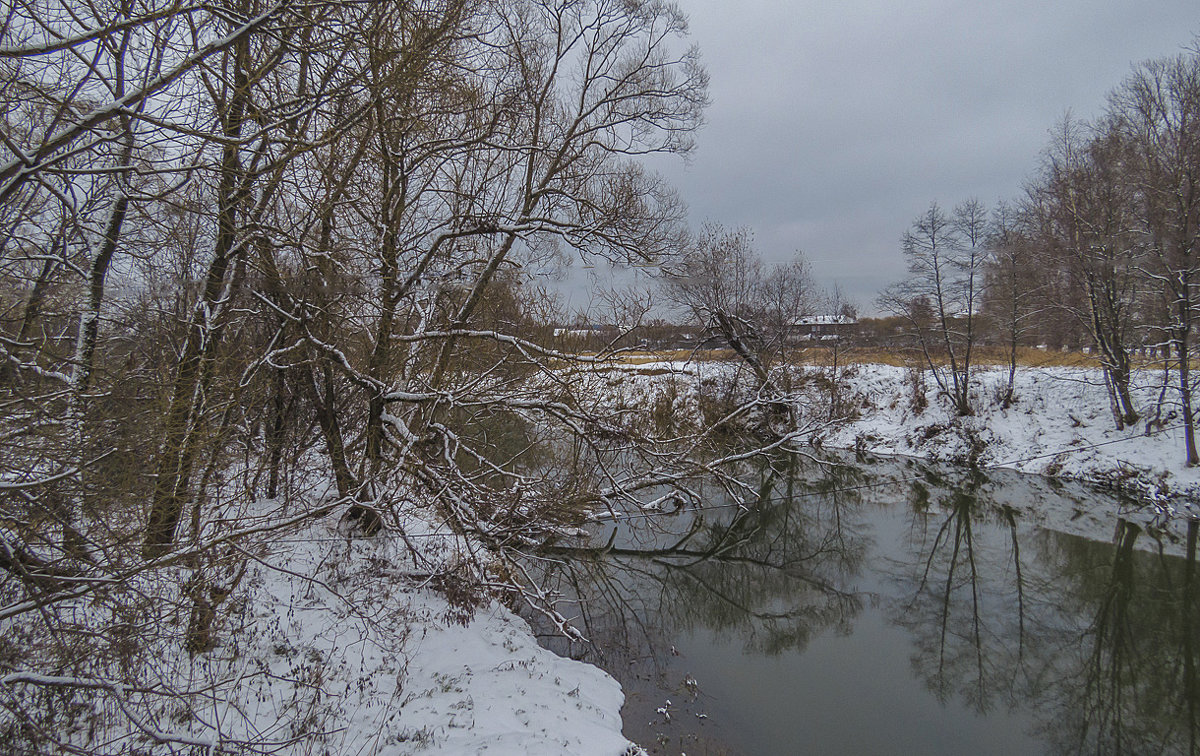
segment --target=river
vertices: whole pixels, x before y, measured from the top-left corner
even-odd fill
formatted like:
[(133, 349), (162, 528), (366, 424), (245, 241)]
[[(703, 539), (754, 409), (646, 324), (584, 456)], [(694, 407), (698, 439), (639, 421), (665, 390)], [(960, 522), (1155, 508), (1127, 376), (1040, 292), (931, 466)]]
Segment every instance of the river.
[[(1196, 685), (1200, 645), (1200, 582), (1195, 565), (1195, 523), (1186, 537), (1173, 539), (1119, 516), (1097, 517), (1119, 509), (1093, 489), (1014, 473), (963, 470), (898, 459), (819, 463), (796, 457), (783, 457), (743, 477), (758, 493), (750, 508), (735, 507), (715, 483), (705, 488), (705, 506), (675, 513), (642, 512), (594, 527), (591, 547), (548, 551), (565, 613), (574, 615), (590, 643), (569, 643), (546, 632), (542, 642), (557, 651), (594, 662), (616, 676), (626, 691), (624, 734), (655, 754), (895, 754), (1200, 753), (1200, 693)], [(1040, 511), (1054, 511), (1094, 523), (1085, 536), (1047, 525)]]

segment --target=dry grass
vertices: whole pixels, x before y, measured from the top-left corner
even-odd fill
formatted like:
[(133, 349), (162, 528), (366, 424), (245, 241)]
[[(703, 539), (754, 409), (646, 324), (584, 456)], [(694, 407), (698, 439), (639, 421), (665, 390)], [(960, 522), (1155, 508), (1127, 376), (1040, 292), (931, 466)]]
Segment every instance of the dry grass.
[[(698, 351), (688, 350), (639, 351), (624, 352), (615, 360), (616, 364), (631, 366), (671, 361), (684, 361), (717, 362), (737, 359), (731, 349), (707, 349)], [(839, 364), (882, 364), (900, 367), (923, 365), (925, 360), (917, 350), (854, 347), (842, 349), (837, 356)], [(1023, 367), (1074, 367), (1097, 368), (1101, 365), (1095, 355), (1079, 352), (1023, 347), (1018, 350), (1018, 364)], [(827, 366), (831, 364), (832, 353), (828, 348), (810, 347), (789, 350), (788, 361), (798, 365)], [(1008, 354), (1004, 348), (984, 347), (976, 350), (971, 358), (976, 366), (1007, 366)], [(1160, 359), (1134, 358), (1134, 368), (1154, 368), (1161, 365)], [(595, 353), (585, 353), (580, 356), (595, 356)]]
[[(734, 353), (730, 350), (713, 349), (696, 351), (690, 350), (636, 351), (622, 352), (615, 361), (619, 364), (628, 365), (637, 365), (669, 361), (722, 361), (734, 358)], [(594, 357), (596, 353), (581, 353), (581, 356)]]
[[(623, 365), (638, 365), (670, 361), (725, 361), (735, 359), (734, 353), (730, 349), (635, 351), (622, 353), (616, 362)], [(838, 355), (838, 364), (881, 364), (902, 367), (924, 364), (923, 358), (918, 351), (901, 349), (861, 348), (843, 348)], [(1078, 352), (1021, 348), (1018, 352), (1018, 364), (1027, 367), (1100, 367), (1095, 356)], [(811, 347), (789, 350), (788, 357), (793, 364), (826, 366), (830, 364), (833, 355), (828, 348)], [(973, 355), (973, 363), (980, 366), (1002, 366), (1008, 364), (1007, 352), (999, 348), (979, 348)], [(1138, 367), (1155, 366), (1156, 362), (1147, 358), (1138, 361)], [(582, 356), (594, 356), (594, 352)]]
[[(1099, 361), (1092, 355), (1071, 351), (1044, 350), (1033, 348), (1019, 348), (1018, 353), (1018, 365), (1026, 367), (1099, 367)], [(846, 349), (839, 357), (840, 362), (862, 364), (884, 364), (899, 366), (924, 365), (924, 358), (920, 353), (912, 350), (856, 349)], [(972, 356), (973, 363), (978, 366), (1007, 366), (1009, 361), (1007, 351), (1000, 348), (982, 348), (975, 351)], [(810, 350), (817, 353), (813, 355), (814, 364), (828, 364), (829, 357), (818, 354), (825, 350)]]

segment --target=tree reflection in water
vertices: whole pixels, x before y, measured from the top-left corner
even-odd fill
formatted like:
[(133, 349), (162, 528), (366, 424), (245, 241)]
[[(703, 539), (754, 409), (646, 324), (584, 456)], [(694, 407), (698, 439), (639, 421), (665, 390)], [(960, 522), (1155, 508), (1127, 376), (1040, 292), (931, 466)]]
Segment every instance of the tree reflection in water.
[[(747, 507), (732, 507), (724, 499), (710, 503), (718, 506), (668, 518), (653, 516), (635, 517), (617, 526), (604, 547), (585, 549), (550, 547), (542, 555), (554, 558), (564, 595), (585, 598), (579, 610), (585, 635), (602, 646), (659, 648), (663, 633), (676, 634), (700, 627), (739, 638), (748, 650), (771, 654), (803, 648), (811, 634), (832, 627), (847, 628), (862, 607), (864, 597), (846, 584), (860, 569), (867, 548), (863, 528), (851, 505), (857, 503), (857, 494), (837, 492), (861, 476), (854, 469), (829, 465), (817, 483), (801, 479), (798, 459), (785, 455), (763, 469), (756, 499)], [(811, 497), (805, 506), (795, 506), (795, 500)]]
[[(1024, 645), (1024, 607), (1018, 544), (1011, 513), (988, 513), (1007, 520), (1013, 530), (1013, 547), (1009, 553), (976, 554), (988, 545), (977, 543), (974, 525), (986, 512), (979, 504), (979, 492), (988, 479), (973, 471), (934, 504), (925, 493), (910, 498), (927, 504), (914, 512), (910, 530), (911, 554), (920, 558), (900, 565), (901, 582), (916, 580), (910, 599), (896, 606), (894, 621), (909, 630), (917, 640), (914, 663), (939, 701), (944, 703), (957, 693), (982, 714), (990, 708), (994, 695), (1011, 686), (1012, 677), (1025, 671), (1020, 662)], [(1017, 638), (1016, 655), (995, 647), (997, 638)], [(923, 492), (925, 484), (915, 483), (914, 490)], [(981, 576), (981, 569), (993, 574)]]
[(1048, 720), (1045, 735), (1062, 751), (1132, 753), (1200, 753), (1196, 698), (1196, 642), (1195, 521), (1190, 526), (1185, 559), (1164, 555), (1161, 542), (1152, 553), (1134, 548), (1145, 533), (1136, 525), (1120, 519), (1112, 547), (1080, 539), (1061, 539), (1058, 553), (1061, 578), (1053, 595), (1067, 613), (1085, 620), (1063, 645), (1073, 652), (1048, 661), (1056, 669), (1040, 699), (1057, 713), (1053, 727)]
[[(1185, 753), (1199, 756), (1197, 661), (1200, 626), (1200, 580), (1195, 576), (1196, 526), (1193, 522), (1182, 558), (1169, 555), (1138, 526), (1121, 520), (1112, 544), (1037, 529), (1022, 521), (1013, 498), (1057, 496), (1045, 483), (1014, 476), (916, 466), (921, 480), (913, 483), (910, 468), (896, 462), (867, 467), (801, 464), (795, 457), (781, 457), (745, 477), (756, 481), (757, 497), (747, 508), (732, 507), (720, 493), (704, 509), (668, 516), (635, 517), (603, 532), (593, 548), (548, 547), (538, 563), (558, 577), (564, 601), (578, 600), (579, 626), (592, 643), (548, 642), (553, 649), (594, 660), (619, 677), (631, 699), (645, 694), (642, 722), (665, 697), (695, 701), (697, 694), (670, 655), (673, 644), (693, 633), (706, 633), (744, 654), (799, 656), (818, 634), (852, 635), (863, 611), (879, 611), (907, 635), (912, 671), (949, 713), (955, 701), (980, 715), (1020, 711), (1048, 752)], [(696, 725), (689, 716), (656, 723), (657, 733)], [(709, 693), (720, 692), (720, 680), (704, 680)], [(830, 682), (813, 679), (797, 684), (819, 687)]]
[[(543, 559), (551, 559), (564, 599), (578, 601), (579, 624), (590, 643), (570, 642), (562, 638), (546, 638), (546, 645), (559, 652), (593, 661), (618, 676), (629, 698), (636, 700), (642, 686), (692, 703), (702, 693), (676, 672), (677, 679), (665, 678), (675, 639), (700, 629), (728, 640), (747, 653), (771, 655), (801, 652), (813, 636), (829, 629), (846, 633), (870, 596), (852, 587), (869, 545), (856, 491), (847, 491), (865, 479), (856, 468), (823, 464), (818, 478), (793, 455), (783, 455), (758, 470), (757, 496), (746, 506), (737, 506), (719, 492), (706, 508), (673, 516), (635, 516), (603, 534), (601, 547), (588, 549), (553, 547), (542, 551)], [(655, 732), (675, 732), (681, 743), (695, 745), (677, 724), (656, 721)], [(663, 702), (643, 701), (643, 715)]]
[[(910, 530), (910, 554), (893, 565), (893, 578), (901, 588), (892, 609), (893, 621), (910, 632), (914, 640), (913, 667), (942, 703), (956, 696), (983, 714), (996, 704), (1031, 711), (1039, 721), (1037, 733), (1052, 753), (1199, 753), (1196, 690), (1196, 635), (1195, 522), (1190, 527), (1186, 559), (1167, 556), (1159, 543), (1155, 553), (1137, 550), (1141, 527), (1120, 519), (1112, 544), (1046, 531), (1021, 530), (1012, 507), (992, 505), (991, 481), (977, 472), (966, 472), (933, 497), (918, 483), (908, 501), (915, 504)], [(1037, 543), (1033, 554), (1023, 555), (1020, 542), (1029, 537)]]

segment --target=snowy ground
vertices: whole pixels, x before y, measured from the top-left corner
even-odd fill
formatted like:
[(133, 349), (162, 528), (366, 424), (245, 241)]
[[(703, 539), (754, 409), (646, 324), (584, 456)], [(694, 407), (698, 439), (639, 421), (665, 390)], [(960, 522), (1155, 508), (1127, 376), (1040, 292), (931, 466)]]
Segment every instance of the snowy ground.
[(308, 741), (314, 753), (349, 754), (624, 754), (631, 745), (621, 736), (620, 708), (624, 699), (618, 683), (597, 668), (558, 656), (538, 646), (524, 621), (493, 601), (462, 625), (461, 616), (439, 594), (404, 577), (405, 547), (385, 536), (348, 541), (327, 522), (279, 546), (287, 564), (260, 560), (249, 603), (255, 614), (249, 635), (234, 637), (245, 646), (239, 657), (271, 666), (273, 674), (252, 676), (239, 690), (244, 712), (252, 712), (247, 728), (295, 722), (302, 691), (275, 681), (296, 678), (296, 665), (308, 665), (307, 677), (319, 679), (328, 696), (312, 705), (310, 728), (323, 734)]
[[(1100, 369), (1057, 367), (1018, 369), (1012, 406), (1004, 408), (998, 398), (1007, 380), (1007, 368), (983, 367), (973, 374), (973, 417), (958, 417), (926, 372), (918, 385), (911, 369), (877, 364), (853, 364), (838, 371), (849, 421), (824, 423), (828, 401), (825, 388), (800, 388), (796, 397), (802, 416), (813, 428), (812, 438), (827, 447), (862, 450), (881, 455), (902, 455), (949, 462), (972, 462), (980, 466), (1100, 483), (1187, 512), (1200, 503), (1200, 468), (1187, 468), (1174, 382), (1163, 393), (1163, 374), (1157, 370), (1135, 373), (1133, 395), (1143, 418), (1136, 426), (1117, 431)], [(671, 414), (677, 417), (695, 413), (695, 388), (713, 377), (737, 369), (733, 363), (699, 363), (665, 362), (640, 365), (633, 376), (609, 377), (605, 392), (626, 404), (653, 406), (669, 393), (673, 403)], [(829, 375), (824, 369), (807, 367), (808, 374)], [(1155, 412), (1160, 395), (1164, 397), (1162, 413)], [(1157, 417), (1162, 422), (1148, 428), (1146, 421)]]
[[(121, 684), (92, 698), (93, 724), (59, 729), (56, 739), (65, 752), (112, 753), (242, 753), (241, 744), (253, 744), (252, 752), (321, 756), (437, 754), (499, 754), (631, 756), (642, 752), (621, 736), (622, 692), (618, 683), (598, 668), (556, 655), (538, 645), (525, 621), (492, 600), (473, 613), (452, 605), (420, 575), (432, 564), (453, 564), (460, 543), (422, 527), (421, 517), (408, 518), (407, 538), (420, 544), (421, 566), (400, 537), (388, 534), (350, 539), (332, 515), (278, 535), (263, 547), (244, 552), (251, 564), (215, 629), (215, 648), (191, 657), (178, 634), (187, 616), (186, 602), (155, 601), (144, 618), (158, 632), (137, 663), (148, 695), (131, 694)], [(0, 677), (0, 693), (35, 690), (56, 680), (30, 671)], [(99, 633), (111, 632), (102, 617), (95, 617)], [(169, 580), (160, 583), (159, 594), (172, 594)]]
[[(817, 367), (801, 368), (812, 380), (793, 380), (801, 419), (811, 427), (810, 442), (823, 448), (852, 450), (877, 455), (898, 455), (1086, 482), (1121, 493), (1123, 497), (1097, 497), (1093, 505), (1068, 512), (1051, 511), (1040, 501), (1028, 501), (1019, 507), (1048, 527), (1106, 540), (1117, 515), (1177, 539), (1188, 517), (1200, 516), (1200, 468), (1187, 468), (1177, 398), (1173, 381), (1164, 390), (1161, 370), (1136, 372), (1132, 391), (1142, 419), (1136, 426), (1117, 430), (1099, 368), (1021, 367), (1016, 376), (1013, 404), (1005, 409), (999, 399), (1007, 380), (1007, 369), (984, 366), (973, 375), (973, 417), (958, 417), (928, 373), (881, 364), (852, 364), (839, 370), (840, 393), (848, 420), (828, 422), (830, 370)], [(610, 402), (641, 407), (678, 419), (699, 416), (698, 395), (702, 386), (710, 393), (739, 368), (731, 362), (639, 364), (633, 374), (601, 376), (602, 392)]]

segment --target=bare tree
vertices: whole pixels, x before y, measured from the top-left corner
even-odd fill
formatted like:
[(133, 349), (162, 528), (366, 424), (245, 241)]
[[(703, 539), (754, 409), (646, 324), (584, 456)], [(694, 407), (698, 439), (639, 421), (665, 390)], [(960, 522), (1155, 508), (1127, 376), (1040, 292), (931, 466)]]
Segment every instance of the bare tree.
[[(214, 231), (211, 251), (174, 376), (171, 399), (164, 418), (164, 441), (157, 465), (155, 491), (147, 523), (143, 551), (146, 558), (161, 556), (171, 549), (179, 520), (191, 499), (192, 475), (212, 404), (210, 390), (219, 349), (233, 316), (232, 308), (245, 280), (246, 260), (264, 214), (283, 182), (290, 162), (306, 145), (295, 141), (315, 119), (316, 109), (309, 105), (296, 112), (292, 103), (309, 98), (322, 103), (326, 93), (310, 88), (313, 83), (302, 77), (274, 74), (293, 65), (317, 78), (337, 65), (313, 70), (305, 64), (313, 49), (294, 46), (288, 29), (242, 33), (240, 16), (218, 22), (209, 33), (219, 39), (230, 37), (233, 41), (193, 67), (205, 93), (213, 130), (211, 142), (201, 145), (204, 153), (211, 151), (215, 166), (211, 174)], [(325, 86), (337, 83), (327, 77), (316, 81)], [(280, 88), (292, 95), (295, 99), (279, 97)], [(249, 6), (233, 9), (247, 14)]]
[(1099, 354), (1118, 430), (1135, 422), (1139, 416), (1129, 391), (1132, 371), (1131, 350), (1136, 314), (1143, 298), (1141, 268), (1147, 239), (1135, 220), (1134, 194), (1124, 176), (1127, 163), (1122, 140), (1110, 129), (1099, 130), (1091, 140), (1084, 140), (1084, 127), (1067, 116), (1057, 130), (1040, 177), (1029, 187), (1032, 231), (1045, 265), (1065, 272), (1083, 295), (1083, 303), (1062, 297), (1054, 305), (1068, 312), (1086, 329)]
[(947, 216), (935, 202), (916, 220), (902, 238), (902, 248), (908, 264), (909, 278), (890, 288), (881, 296), (880, 303), (886, 310), (904, 318), (921, 351), (923, 361), (933, 376), (941, 394), (950, 400), (959, 415), (973, 415), (970, 394), (974, 351), (978, 337), (976, 317), (982, 296), (985, 252), (986, 212), (978, 200), (969, 200), (956, 207), (952, 216)]
[[(827, 348), (829, 369), (828, 382), (830, 395), (829, 402), (829, 417), (830, 421), (844, 417), (845, 409), (843, 393), (843, 378), (840, 372), (845, 354), (850, 344), (840, 333), (833, 333), (831, 339), (823, 344)], [(829, 321), (842, 326), (847, 326), (855, 322), (858, 316), (857, 309), (837, 285), (825, 298), (821, 307)]]
[[(214, 3), (17, 3), (3, 16), (4, 152), (0, 155), (4, 400), (14, 410), (3, 422), (0, 552), (0, 620), (31, 631), (21, 656), (47, 674), (4, 668), (3, 726), (33, 746), (68, 750), (85, 719), (124, 743), (142, 737), (152, 748), (285, 749), (304, 736), (264, 743), (262, 733), (218, 731), (198, 710), (233, 694), (228, 679), (174, 689), (172, 668), (159, 679), (140, 660), (165, 648), (197, 656), (215, 647), (235, 591), (274, 538), (336, 511), (361, 533), (385, 529), (403, 541), (405, 517), (435, 512), (464, 556), (461, 565), (429, 567), (431, 584), (460, 585), (463, 605), (500, 593), (550, 617), (566, 633), (568, 624), (517, 559), (517, 551), (603, 507), (653, 491), (688, 497), (688, 478), (710, 471), (739, 497), (752, 494), (730, 469), (799, 438), (792, 427), (729, 450), (712, 427), (656, 436), (594, 383), (622, 367), (605, 357), (562, 353), (551, 343), (528, 272), (552, 254), (627, 265), (671, 258), (682, 248), (682, 209), (672, 188), (641, 163), (644, 155), (688, 153), (707, 102), (705, 75), (675, 4), (603, 1), (237, 2)], [(717, 306), (717, 323), (772, 380), (748, 329), (757, 312)], [(115, 706), (28, 707), (10, 688), (48, 686), (76, 703), (101, 694)], [(799, 268), (779, 273), (778, 321), (799, 306), (806, 280)], [(79, 555), (66, 556), (61, 535), (75, 511), (92, 509)], [(769, 391), (730, 410), (737, 416), (780, 405), (782, 395)], [(334, 494), (292, 496), (305, 480), (327, 481)], [(152, 725), (170, 716), (186, 721), (179, 733)], [(97, 491), (90, 499), (70, 490), (86, 479)], [(91, 602), (82, 620), (68, 609), (75, 600)], [(123, 635), (107, 632), (109, 616), (122, 618)]]
[(985, 268), (985, 292), (983, 300), (983, 309), (1003, 343), (1008, 364), (1008, 375), (1001, 401), (1003, 407), (1008, 408), (1015, 401), (1014, 386), (1020, 351), (1039, 311), (1037, 301), (1040, 285), (1032, 244), (1023, 230), (1020, 211), (1005, 203), (1000, 203), (993, 211), (987, 238), (988, 258)]
[(673, 268), (666, 271), (666, 292), (673, 303), (688, 315), (693, 322), (717, 336), (742, 359), (753, 372), (760, 385), (769, 385), (768, 365), (764, 364), (759, 348), (762, 338), (755, 325), (762, 274), (762, 264), (753, 246), (752, 234), (748, 228), (729, 230), (718, 224), (710, 222), (705, 224), (696, 238)]
[(802, 319), (817, 314), (823, 299), (812, 276), (811, 268), (803, 254), (798, 251), (793, 260), (771, 266), (766, 272), (760, 285), (759, 298), (761, 305), (761, 322), (767, 342), (779, 356), (780, 360), (787, 362), (789, 342), (794, 339), (795, 328)]
[(1192, 377), (1189, 365), (1195, 348), (1193, 334), (1197, 305), (1197, 283), (1200, 279), (1200, 89), (1200, 50), (1187, 54), (1141, 64), (1110, 98), (1114, 132), (1129, 146), (1131, 175), (1127, 179), (1140, 203), (1151, 254), (1145, 271), (1163, 294), (1169, 315), (1162, 339), (1175, 358), (1178, 391), (1184, 430), (1184, 449), (1188, 466), (1200, 463), (1195, 438)]

